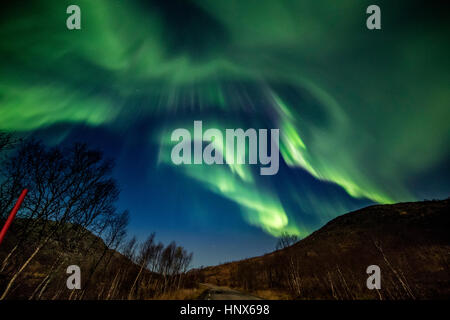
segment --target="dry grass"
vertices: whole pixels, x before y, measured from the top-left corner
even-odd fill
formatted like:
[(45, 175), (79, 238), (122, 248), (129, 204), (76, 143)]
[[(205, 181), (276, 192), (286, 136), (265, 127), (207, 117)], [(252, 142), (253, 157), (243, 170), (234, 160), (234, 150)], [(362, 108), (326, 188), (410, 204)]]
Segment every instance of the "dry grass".
[(207, 288), (205, 287), (201, 287), (197, 288), (185, 289), (180, 289), (173, 292), (163, 294), (163, 295), (157, 297), (156, 300), (194, 300), (198, 298)]
[(288, 300), (292, 299), (290, 295), (285, 292), (273, 290), (257, 290), (253, 292), (252, 293), (252, 294), (258, 297), (268, 300)]
[[(446, 200), (404, 203), (389, 205), (375, 205), (340, 216), (309, 236), (290, 247), (263, 256), (206, 268), (199, 271), (203, 282), (233, 288), (267, 299), (337, 299), (341, 300), (364, 299), (441, 299), (450, 297), (449, 255), (450, 241), (448, 232), (450, 199)], [(368, 265), (379, 265), (382, 270), (383, 283), (381, 291), (369, 291), (366, 286), (367, 275), (366, 270)]]

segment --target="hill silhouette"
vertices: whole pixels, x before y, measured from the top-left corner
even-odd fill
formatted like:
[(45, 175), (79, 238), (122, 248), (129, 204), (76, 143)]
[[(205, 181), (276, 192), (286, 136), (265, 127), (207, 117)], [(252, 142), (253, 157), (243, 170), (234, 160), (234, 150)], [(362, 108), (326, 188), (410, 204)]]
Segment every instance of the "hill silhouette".
[[(148, 264), (141, 271), (144, 243), (139, 252), (130, 253), (126, 246), (136, 247), (136, 243), (123, 244), (122, 253), (107, 246), (104, 240), (89, 231), (73, 225), (67, 225), (67, 235), (52, 239), (33, 260), (11, 290), (8, 299), (144, 299), (163, 297), (168, 281), (172, 290), (189, 290), (187, 298), (193, 298), (202, 291), (197, 288), (200, 283), (232, 288), (265, 298), (274, 299), (437, 299), (446, 299), (450, 297), (450, 271), (449, 267), (450, 243), (449, 229), (450, 219), (448, 215), (450, 200), (402, 203), (391, 205), (375, 205), (339, 216), (309, 236), (288, 247), (262, 256), (200, 269), (193, 269), (186, 274), (175, 272), (165, 276), (162, 268), (150, 268)], [(4, 288), (16, 268), (30, 253), (26, 250), (7, 259), (7, 254), (12, 251), (20, 236), (20, 232), (29, 221), (19, 218), (14, 223), (0, 251), (0, 261), (5, 261), (0, 274), (0, 289)], [(64, 268), (71, 264), (79, 264), (84, 273), (84, 284), (91, 268), (95, 267), (90, 280), (91, 285), (82, 297), (77, 292), (74, 296), (64, 287), (67, 276)], [(381, 270), (381, 290), (369, 290), (366, 285), (367, 276), (366, 270), (369, 265), (378, 265)], [(177, 299), (186, 298), (186, 292), (164, 297)], [(69, 241), (75, 238), (75, 234), (83, 234), (75, 245)], [(139, 284), (135, 289), (133, 283), (139, 278)], [(29, 239), (40, 236), (31, 234)], [(163, 260), (156, 260), (160, 264), (164, 265)]]
[[(450, 255), (449, 214), (449, 199), (445, 200), (402, 203), (390, 205), (375, 205), (342, 215), (334, 219), (307, 237), (291, 246), (262, 256), (193, 271), (204, 282), (241, 289), (268, 298), (283, 299), (419, 299), (450, 298), (450, 278), (449, 259)], [(368, 276), (366, 270), (369, 265), (378, 265), (381, 270), (381, 290), (368, 290), (366, 284)]]

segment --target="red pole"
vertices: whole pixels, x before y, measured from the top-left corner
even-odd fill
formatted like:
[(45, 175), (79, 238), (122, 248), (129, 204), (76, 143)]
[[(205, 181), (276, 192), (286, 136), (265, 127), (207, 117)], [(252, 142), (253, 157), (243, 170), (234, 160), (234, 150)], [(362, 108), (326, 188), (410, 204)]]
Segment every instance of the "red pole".
[(5, 236), (7, 231), (12, 223), (12, 222), (22, 203), (28, 191), (28, 189), (24, 189), (21, 194), (19, 198), (11, 212), (7, 220), (0, 233), (0, 244), (1, 244)]

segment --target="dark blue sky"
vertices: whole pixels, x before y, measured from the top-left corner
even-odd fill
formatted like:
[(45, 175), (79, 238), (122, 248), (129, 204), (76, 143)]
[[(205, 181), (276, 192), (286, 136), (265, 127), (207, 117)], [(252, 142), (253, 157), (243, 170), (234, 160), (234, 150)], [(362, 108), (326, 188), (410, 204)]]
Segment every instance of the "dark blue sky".
[[(213, 265), (223, 262), (238, 260), (274, 251), (277, 238), (258, 227), (250, 225), (243, 220), (239, 205), (210, 191), (186, 176), (179, 174), (176, 169), (157, 165), (157, 145), (148, 147), (148, 139), (152, 131), (152, 120), (144, 120), (142, 125), (129, 126), (126, 132), (119, 134), (107, 128), (96, 128), (68, 124), (34, 132), (33, 136), (48, 141), (64, 136), (63, 145), (75, 142), (87, 142), (89, 146), (103, 151), (106, 158), (115, 159), (114, 177), (118, 180), (121, 193), (118, 205), (120, 209), (130, 209), (129, 235), (135, 235), (142, 241), (152, 232), (156, 232), (158, 240), (167, 244), (171, 241), (175, 241), (194, 253), (193, 267)], [(282, 193), (296, 189), (300, 193), (305, 190), (318, 197), (321, 195), (331, 203), (338, 203), (344, 206), (342, 210), (336, 209), (336, 215), (370, 204), (369, 200), (356, 200), (350, 197), (337, 185), (317, 180), (302, 169), (291, 170), (282, 162), (279, 171), (275, 178), (274, 184), (284, 202), (286, 208), (295, 212), (294, 217), (309, 227), (311, 231), (327, 222), (327, 218), (321, 220), (312, 207), (310, 212), (305, 212), (293, 203), (291, 196)], [(68, 135), (61, 134), (67, 130)]]
[[(144, 238), (153, 231), (166, 244), (174, 240), (194, 253), (194, 266), (207, 265), (258, 255), (273, 250), (278, 236), (285, 232), (304, 237), (337, 216), (373, 203), (389, 203), (448, 197), (450, 190), (449, 156), (450, 80), (448, 1), (424, 4), (420, 1), (380, 1), (382, 30), (368, 30), (366, 26), (368, 0), (340, 3), (333, 1), (297, 0), (272, 1), (187, 0), (165, 1), (62, 0), (30, 1), (25, 5), (15, 2), (1, 3), (0, 11), (0, 130), (40, 138), (48, 145), (78, 141), (100, 149), (116, 161), (114, 174), (121, 189), (119, 208), (131, 210), (129, 233)], [(259, 176), (259, 166), (176, 166), (170, 160), (170, 132), (179, 126), (191, 130), (194, 120), (202, 120), (205, 128), (280, 129), (280, 170), (275, 176)], [(81, 30), (68, 30), (66, 9), (69, 4), (78, 4), (82, 13)]]

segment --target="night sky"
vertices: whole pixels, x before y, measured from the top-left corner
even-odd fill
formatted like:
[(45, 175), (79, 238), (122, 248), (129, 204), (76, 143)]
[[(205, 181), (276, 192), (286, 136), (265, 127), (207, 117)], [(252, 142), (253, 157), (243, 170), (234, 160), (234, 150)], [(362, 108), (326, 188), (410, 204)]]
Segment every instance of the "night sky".
[[(373, 1), (262, 1), (229, 0), (189, 1), (49, 0), (45, 1), (20, 1), (0, 7), (0, 130), (43, 139), (48, 145), (65, 144), (80, 141), (101, 149), (116, 162), (115, 175), (122, 191), (118, 206), (131, 212), (130, 233), (142, 238), (154, 231), (162, 242), (176, 241), (194, 253), (193, 266), (208, 265), (259, 255), (273, 250), (278, 236), (285, 232), (304, 237), (340, 214), (372, 204), (447, 198), (450, 193), (449, 155), (450, 81), (450, 9), (448, 3), (436, 1), (421, 6), (419, 1), (376, 1), (382, 11), (382, 30), (366, 29), (366, 9)], [(193, 120), (203, 120), (203, 128), (280, 128), (280, 170), (276, 176), (259, 176), (259, 165), (174, 165), (170, 159), (172, 130), (179, 128), (193, 129)], [(72, 3), (81, 7), (81, 30), (68, 30), (66, 9)]]

